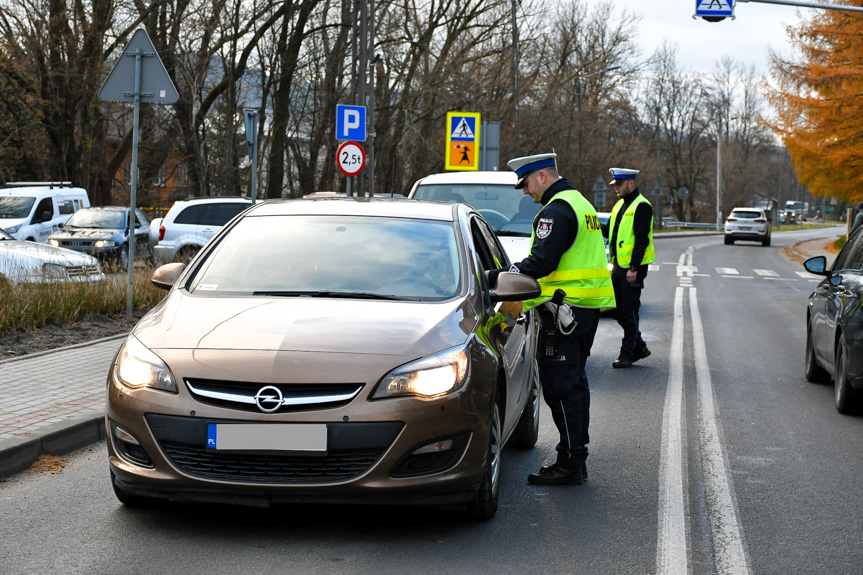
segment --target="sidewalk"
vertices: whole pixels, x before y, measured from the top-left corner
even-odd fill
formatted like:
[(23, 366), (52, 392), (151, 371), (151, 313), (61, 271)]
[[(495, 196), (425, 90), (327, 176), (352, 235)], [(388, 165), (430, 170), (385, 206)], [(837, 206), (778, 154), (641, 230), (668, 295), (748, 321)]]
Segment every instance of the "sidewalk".
[[(42, 455), (62, 455), (104, 439), (105, 389), (109, 366), (125, 335), (120, 335), (87, 343), (0, 361), (0, 477), (6, 477), (27, 469)], [(785, 250), (788, 256), (799, 261), (818, 255), (826, 255), (829, 265), (836, 256), (828, 248), (833, 240), (820, 239), (802, 242)]]

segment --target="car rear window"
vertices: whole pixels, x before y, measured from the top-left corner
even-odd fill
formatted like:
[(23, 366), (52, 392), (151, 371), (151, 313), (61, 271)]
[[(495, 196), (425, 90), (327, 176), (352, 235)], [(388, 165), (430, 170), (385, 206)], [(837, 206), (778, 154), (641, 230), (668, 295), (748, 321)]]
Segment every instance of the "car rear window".
[(219, 203), (217, 204), (210, 204), (206, 205), (199, 222), (200, 225), (224, 226), (227, 222), (250, 205), (249, 203)]
[(739, 211), (735, 210), (732, 212), (732, 216), (743, 219), (755, 219), (761, 217), (763, 217), (761, 213), (756, 211)]
[(416, 199), (457, 202), (468, 204), (481, 213), (495, 232), (507, 231), (525, 232), (530, 235), (532, 221), (541, 207), (519, 190), (515, 190), (511, 185), (479, 184), (466, 184), (426, 184), (418, 186), (412, 198)]
[(461, 283), (459, 249), (453, 222), (403, 218), (310, 216), (260, 216), (241, 219), (208, 255), (192, 282), (190, 291), (199, 295), (262, 295), (347, 297), (338, 294), (354, 294), (426, 301), (450, 299), (459, 292)]

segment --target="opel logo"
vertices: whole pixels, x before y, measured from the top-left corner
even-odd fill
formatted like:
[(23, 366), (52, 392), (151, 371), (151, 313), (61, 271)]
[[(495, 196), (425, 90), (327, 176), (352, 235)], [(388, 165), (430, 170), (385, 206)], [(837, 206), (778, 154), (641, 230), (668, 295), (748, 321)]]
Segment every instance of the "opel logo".
[(283, 396), (280, 389), (274, 386), (266, 386), (261, 388), (254, 397), (256, 404), (260, 411), (267, 413), (271, 413), (276, 411), (282, 406)]

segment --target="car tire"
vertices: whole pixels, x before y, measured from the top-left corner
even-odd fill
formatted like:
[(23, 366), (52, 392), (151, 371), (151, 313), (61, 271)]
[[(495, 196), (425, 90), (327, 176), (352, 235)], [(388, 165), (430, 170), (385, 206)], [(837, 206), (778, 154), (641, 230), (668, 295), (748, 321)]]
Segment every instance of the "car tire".
[(842, 334), (839, 339), (836, 351), (836, 357), (834, 383), (835, 404), (838, 412), (844, 414), (851, 414), (856, 411), (858, 394), (849, 384), (847, 371), (848, 367), (847, 362), (847, 351), (844, 334)]
[(129, 264), (128, 257), (128, 245), (124, 243), (121, 247), (117, 255), (117, 260), (118, 264), (122, 271), (127, 272)]
[(814, 351), (814, 347), (812, 339), (811, 329), (807, 321), (807, 334), (805, 358), (805, 376), (808, 381), (814, 383), (826, 383), (829, 379), (829, 375), (818, 363)]
[(538, 363), (534, 359), (532, 367), (532, 371), (530, 388), (528, 400), (525, 406), (515, 429), (511, 437), (511, 441), (514, 446), (527, 449), (535, 446), (539, 435), (539, 417), (542, 398), (542, 394)]
[(733, 245), (734, 243), (734, 241), (731, 237), (727, 236), (724, 239), (724, 240), (725, 245)]
[(158, 502), (160, 500), (131, 494), (118, 487), (116, 483), (116, 477), (111, 470), (110, 475), (111, 484), (116, 497), (124, 505), (128, 507), (135, 508), (148, 507)]
[(488, 444), (484, 466), (484, 473), (482, 482), (476, 494), (475, 500), (469, 502), (467, 506), (467, 513), (471, 518), (489, 520), (495, 515), (498, 505), (501, 469), (502, 447), (502, 430), (499, 394), (495, 391), (489, 422)]
[(766, 247), (771, 245), (771, 238), (768, 234), (762, 241), (762, 246), (764, 246)]

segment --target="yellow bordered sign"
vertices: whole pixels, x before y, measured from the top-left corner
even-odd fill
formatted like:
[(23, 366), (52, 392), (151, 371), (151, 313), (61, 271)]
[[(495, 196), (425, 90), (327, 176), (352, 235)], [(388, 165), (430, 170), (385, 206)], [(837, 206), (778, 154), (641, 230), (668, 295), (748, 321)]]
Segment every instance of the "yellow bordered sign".
[(446, 135), (445, 169), (449, 170), (472, 171), (479, 171), (480, 113), (466, 112), (447, 112)]

